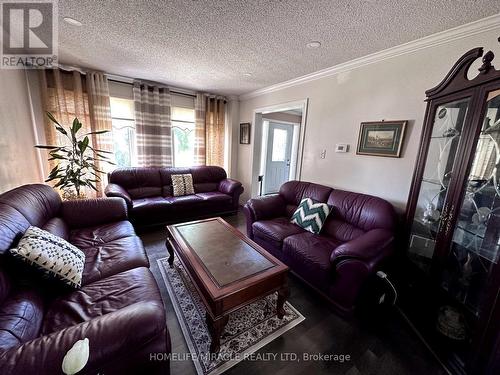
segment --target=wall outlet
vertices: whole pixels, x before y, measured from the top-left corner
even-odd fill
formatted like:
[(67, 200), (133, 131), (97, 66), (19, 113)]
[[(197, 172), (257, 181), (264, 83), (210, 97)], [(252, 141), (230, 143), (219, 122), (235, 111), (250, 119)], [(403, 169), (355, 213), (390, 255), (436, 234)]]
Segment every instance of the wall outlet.
[(342, 143), (340, 144), (336, 144), (335, 151), (337, 153), (347, 153), (349, 149), (349, 145), (347, 144)]
[(326, 149), (323, 149), (320, 154), (320, 158), (323, 159), (327, 158), (326, 157)]

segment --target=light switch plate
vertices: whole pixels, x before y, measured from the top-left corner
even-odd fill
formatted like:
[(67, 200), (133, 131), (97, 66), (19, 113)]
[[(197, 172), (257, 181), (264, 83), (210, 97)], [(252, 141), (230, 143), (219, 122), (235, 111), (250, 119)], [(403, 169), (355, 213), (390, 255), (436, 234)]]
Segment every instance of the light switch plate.
[(349, 145), (348, 144), (340, 143), (341, 144), (336, 144), (335, 151), (337, 153), (347, 153), (349, 149)]

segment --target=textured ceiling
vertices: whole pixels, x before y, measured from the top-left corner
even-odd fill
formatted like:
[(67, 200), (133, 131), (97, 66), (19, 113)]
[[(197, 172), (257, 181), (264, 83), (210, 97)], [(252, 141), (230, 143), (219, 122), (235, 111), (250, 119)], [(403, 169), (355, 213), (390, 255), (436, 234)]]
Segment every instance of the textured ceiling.
[[(59, 55), (61, 63), (91, 68), (129, 77), (147, 79), (182, 87), (229, 95), (244, 93), (284, 81), (498, 13), (500, 9), (500, 1), (496, 0), (308, 0), (220, 0), (124, 1), (59, 0), (60, 23)], [(68, 15), (84, 23), (82, 27), (71, 26), (61, 20)], [(320, 49), (307, 49), (306, 42), (317, 40), (323, 44)]]

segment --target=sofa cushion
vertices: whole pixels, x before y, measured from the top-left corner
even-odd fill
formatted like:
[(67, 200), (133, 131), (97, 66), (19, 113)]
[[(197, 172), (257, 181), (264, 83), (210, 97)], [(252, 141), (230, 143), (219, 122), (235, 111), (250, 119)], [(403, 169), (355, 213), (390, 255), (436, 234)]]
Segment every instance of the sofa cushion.
[(364, 231), (378, 228), (383, 229), (394, 230), (396, 220), (393, 206), (388, 202), (380, 198), (368, 195), (340, 190), (333, 190), (330, 195), (327, 202), (329, 206), (333, 206), (332, 215), (339, 220), (346, 222)]
[(293, 205), (297, 206), (303, 198), (310, 198), (314, 200), (314, 201), (326, 203), (330, 194), (333, 190), (331, 188), (321, 185), (313, 183), (300, 181), (289, 181), (282, 185), (280, 188), (279, 194), (283, 197), (287, 205)]
[(173, 194), (175, 197), (194, 194), (195, 193), (193, 185), (193, 180), (191, 174), (176, 174), (172, 175), (171, 174), (172, 182)]
[(223, 180), (227, 178), (227, 174), (223, 168), (216, 166), (198, 166), (194, 167), (191, 167), (189, 173), (191, 173), (193, 177), (193, 181), (195, 184), (208, 183), (218, 183)]
[(300, 233), (304, 233), (303, 229), (291, 223), (287, 218), (283, 217), (279, 217), (274, 219), (258, 221), (253, 223), (252, 227), (254, 236), (261, 238), (269, 242), (276, 248), (281, 248), (284, 239), (289, 236)]
[(333, 212), (328, 217), (322, 230), (322, 233), (328, 236), (336, 239), (343, 242), (350, 241), (364, 234), (366, 232), (352, 224), (338, 219)]
[(65, 284), (74, 287), (79, 287), (81, 284), (83, 271), (85, 260), (85, 255), (80, 249), (61, 238), (39, 228), (32, 226), (27, 230), (16, 248), (10, 249), (10, 254), (42, 272), (47, 278), (60, 280)]
[(330, 256), (332, 252), (341, 243), (333, 239), (328, 237), (307, 232), (287, 237), (283, 243), (283, 261), (287, 264), (302, 277), (311, 282), (320, 288), (328, 288), (331, 281), (332, 266), (330, 260)]
[(140, 199), (133, 199), (133, 205), (131, 211), (134, 217), (141, 217), (147, 218), (149, 214), (156, 217), (164, 215), (169, 209), (170, 202), (166, 199), (161, 196), (155, 196), (157, 197), (152, 197)]
[(38, 184), (24, 185), (4, 193), (0, 195), (0, 203), (4, 203), (14, 208), (22, 214), (29, 222), (33, 226), (41, 227), (50, 219), (59, 213), (61, 206), (61, 199), (57, 192), (48, 185)]
[(21, 238), (25, 231), (29, 228), (30, 224), (28, 220), (16, 209), (4, 203), (0, 203), (0, 254), (2, 254), (17, 244), (17, 241)]
[(200, 183), (194, 184), (194, 189), (195, 193), (202, 193), (211, 192), (215, 192), (219, 189), (218, 188), (219, 183), (206, 182), (204, 183)]
[(219, 182), (227, 178), (226, 172), (223, 168), (216, 166), (199, 166), (190, 168), (190, 173), (192, 174), (195, 193), (203, 193), (217, 191)]
[(125, 189), (132, 199), (137, 199), (149, 197), (160, 196), (162, 192), (162, 186), (159, 168), (150, 167), (152, 168), (120, 168), (115, 170), (109, 174), (109, 182), (119, 185)]
[(70, 235), (70, 231), (69, 227), (65, 221), (61, 218), (59, 217), (55, 217), (48, 220), (42, 228), (44, 230), (48, 232), (65, 240), (68, 240)]
[(195, 195), (201, 198), (205, 201), (212, 202), (230, 202), (232, 201), (232, 197), (226, 194), (215, 191), (212, 192), (198, 193)]
[(149, 262), (141, 241), (139, 237), (135, 236), (121, 238), (94, 246), (82, 249), (85, 254), (85, 263), (82, 280), (82, 284), (86, 285), (93, 282), (119, 273), (128, 270), (138, 267), (149, 267)]
[(42, 334), (46, 334), (66, 328), (121, 309), (137, 302), (148, 301), (161, 301), (157, 285), (149, 269), (142, 267), (126, 271), (81, 287), (79, 290), (73, 291), (52, 301), (43, 320)]
[(198, 205), (203, 204), (204, 200), (200, 197), (196, 195), (192, 194), (193, 195), (187, 195), (175, 197), (168, 197), (164, 199), (171, 204), (173, 209), (185, 209), (186, 206), (193, 205)]
[(189, 168), (166, 167), (167, 168), (160, 168), (159, 171), (161, 179), (162, 189), (162, 196), (167, 197), (173, 196), (172, 179), (171, 175), (180, 174), (187, 174), (191, 173)]
[(39, 336), (40, 330), (42, 325), (43, 313), (43, 302), (41, 296), (33, 290), (13, 291), (0, 306), (0, 354), (4, 351), (18, 346)]
[(330, 209), (327, 204), (319, 202), (315, 202), (309, 198), (303, 198), (297, 209), (292, 216), (291, 222), (312, 233), (319, 234), (330, 212)]
[(110, 242), (120, 238), (134, 236), (135, 232), (132, 224), (128, 221), (121, 221), (107, 224), (94, 227), (84, 228), (73, 230), (70, 233), (69, 242), (82, 249), (84, 248), (96, 246)]

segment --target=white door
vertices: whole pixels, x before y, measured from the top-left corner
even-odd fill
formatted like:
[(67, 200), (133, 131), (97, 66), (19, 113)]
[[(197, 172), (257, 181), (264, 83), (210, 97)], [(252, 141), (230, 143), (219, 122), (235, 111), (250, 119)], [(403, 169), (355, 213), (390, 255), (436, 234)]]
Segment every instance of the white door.
[(290, 169), (292, 148), (293, 132), (293, 127), (294, 126), (270, 122), (269, 127), (266, 162), (263, 194), (269, 194), (278, 192), (281, 185), (289, 180)]

